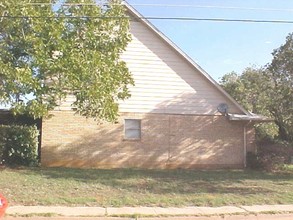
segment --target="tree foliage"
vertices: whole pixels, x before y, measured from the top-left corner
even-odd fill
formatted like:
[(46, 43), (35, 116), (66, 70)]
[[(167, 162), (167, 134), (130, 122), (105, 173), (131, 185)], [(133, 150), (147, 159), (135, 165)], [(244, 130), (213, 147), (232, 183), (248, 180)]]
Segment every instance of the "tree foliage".
[(267, 90), (268, 96), (272, 100), (268, 104), (268, 108), (275, 119), (275, 121), (279, 129), (279, 135), (281, 139), (286, 140), (293, 141), (293, 32), (287, 36), (285, 44), (281, 46), (272, 53), (273, 57), (272, 62), (268, 65), (267, 70), (267, 80), (270, 82)]
[[(220, 83), (226, 91), (247, 109), (252, 112), (265, 115), (273, 118), (278, 129), (278, 137), (283, 140), (288, 141), (293, 141), (293, 34), (289, 34), (284, 45), (281, 46), (272, 53), (273, 57), (272, 62), (261, 68), (247, 68), (241, 75), (237, 75), (235, 72), (229, 73), (223, 76)], [(268, 125), (266, 128), (268, 133), (268, 128), (273, 128)]]
[(251, 112), (264, 114), (267, 115), (266, 109), (263, 103), (267, 101), (268, 97), (266, 95), (263, 91), (267, 88), (265, 75), (264, 74), (264, 70), (251, 67), (245, 69), (241, 75), (239, 75), (235, 72), (229, 73), (223, 76), (220, 83), (229, 94), (233, 97), (246, 109)]
[(129, 21), (125, 17), (125, 9), (119, 0), (97, 2), (93, 0), (74, 0), (56, 1), (52, 5), (50, 0), (39, 0), (35, 1), (29, 0), (18, 1), (14, 0), (3, 0), (0, 4), (0, 12), (2, 16), (0, 24), (0, 104), (10, 105), (13, 111), (17, 113), (27, 112), (36, 118), (43, 116), (60, 104), (67, 96), (74, 96), (75, 100), (73, 106), (79, 114), (112, 121), (116, 118), (118, 111), (117, 100), (129, 98), (128, 84), (133, 84), (133, 80), (124, 62), (118, 59), (130, 40), (129, 30)]
[(34, 126), (8, 125), (0, 125), (0, 165), (4, 164), (5, 165), (11, 165), (32, 166), (38, 164), (38, 139), (39, 133), (38, 129)]

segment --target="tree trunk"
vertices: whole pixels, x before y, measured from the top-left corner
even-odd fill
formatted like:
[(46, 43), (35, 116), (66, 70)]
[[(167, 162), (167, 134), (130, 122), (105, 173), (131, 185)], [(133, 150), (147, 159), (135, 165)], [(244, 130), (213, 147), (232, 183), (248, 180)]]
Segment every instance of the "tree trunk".
[(279, 137), (281, 140), (290, 141), (290, 136), (287, 130), (286, 129), (285, 125), (281, 122), (279, 121), (275, 121), (276, 125), (277, 123), (278, 129)]

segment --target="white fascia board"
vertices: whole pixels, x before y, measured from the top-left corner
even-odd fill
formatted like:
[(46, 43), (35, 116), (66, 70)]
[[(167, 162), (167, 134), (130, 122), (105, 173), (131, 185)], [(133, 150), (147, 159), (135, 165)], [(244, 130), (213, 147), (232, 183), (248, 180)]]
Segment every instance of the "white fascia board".
[(274, 121), (274, 120), (265, 116), (253, 114), (249, 115), (233, 114), (227, 114), (229, 118), (229, 120), (234, 121), (252, 121), (265, 122), (269, 122)]

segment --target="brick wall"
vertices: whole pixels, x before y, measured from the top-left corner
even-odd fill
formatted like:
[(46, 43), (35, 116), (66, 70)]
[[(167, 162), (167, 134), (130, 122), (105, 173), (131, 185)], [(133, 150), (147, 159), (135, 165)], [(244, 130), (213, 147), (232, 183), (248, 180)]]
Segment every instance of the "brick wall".
[[(244, 162), (243, 141), (243, 124), (228, 121), (224, 116), (201, 116), (179, 115), (151, 114), (137, 114), (129, 113), (122, 114), (117, 123), (113, 124), (109, 123), (104, 123), (100, 124), (96, 121), (76, 115), (69, 111), (54, 111), (52, 118), (43, 120), (42, 135), (42, 156), (41, 160), (43, 166), (91, 167), (100, 168), (121, 168), (129, 167), (152, 168), (223, 168), (227, 167), (236, 168), (243, 167)], [(133, 119), (141, 119), (141, 139), (137, 141), (124, 140), (124, 118)]]

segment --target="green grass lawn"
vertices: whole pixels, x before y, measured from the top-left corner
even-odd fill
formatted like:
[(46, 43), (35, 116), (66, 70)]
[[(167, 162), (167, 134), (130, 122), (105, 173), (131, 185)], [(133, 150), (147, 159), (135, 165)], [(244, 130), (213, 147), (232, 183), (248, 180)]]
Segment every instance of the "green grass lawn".
[(268, 173), (252, 171), (209, 171), (175, 170), (168, 171), (156, 170), (141, 170), (129, 169), (103, 170), (56, 168), (40, 168), (14, 169), (2, 168), (0, 171), (0, 193), (4, 194), (10, 203), (10, 205), (56, 205), (79, 206), (159, 206), (167, 207), (174, 206), (178, 207), (183, 206), (212, 206), (235, 205), (272, 204), (293, 204), (293, 172), (290, 170), (284, 173)]

